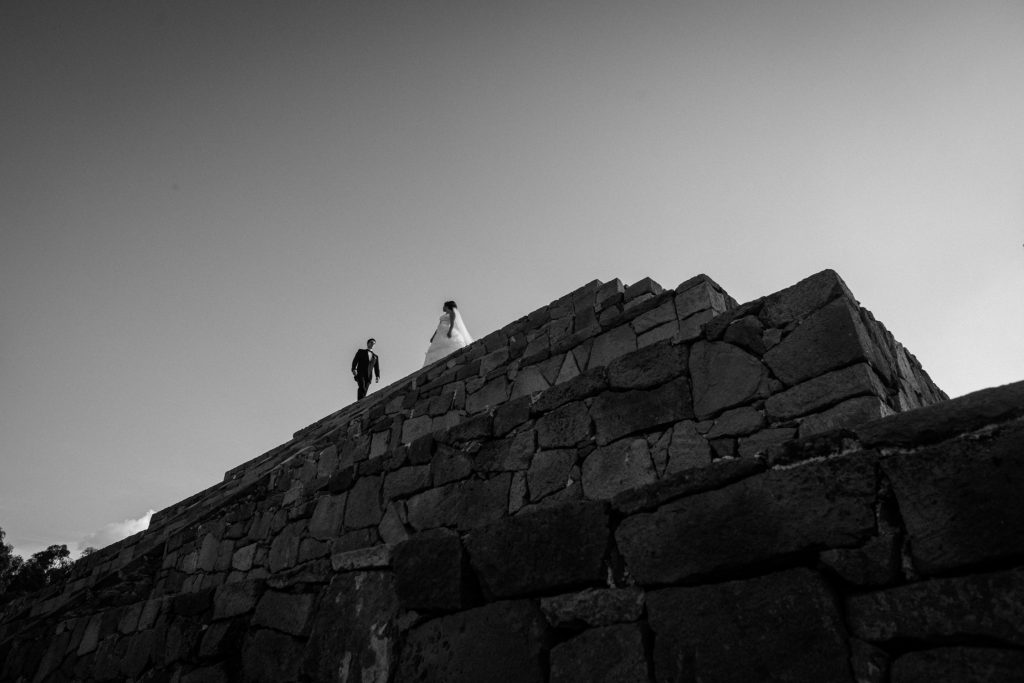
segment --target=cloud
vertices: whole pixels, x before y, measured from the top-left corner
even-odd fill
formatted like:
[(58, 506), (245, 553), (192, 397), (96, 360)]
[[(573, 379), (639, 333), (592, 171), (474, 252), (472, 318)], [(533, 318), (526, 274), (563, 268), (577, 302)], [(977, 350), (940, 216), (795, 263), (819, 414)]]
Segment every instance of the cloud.
[(151, 509), (138, 519), (129, 519), (119, 522), (114, 522), (107, 524), (97, 531), (83, 538), (78, 544), (79, 551), (83, 550), (88, 547), (99, 549), (148, 528), (151, 518), (155, 511)]

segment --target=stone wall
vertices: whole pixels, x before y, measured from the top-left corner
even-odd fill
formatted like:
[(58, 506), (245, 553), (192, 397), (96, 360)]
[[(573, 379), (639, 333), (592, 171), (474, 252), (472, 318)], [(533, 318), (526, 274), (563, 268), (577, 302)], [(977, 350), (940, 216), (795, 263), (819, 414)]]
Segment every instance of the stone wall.
[[(827, 270), (776, 294), (739, 306), (705, 275), (667, 291), (652, 281), (591, 283), (433, 365), (297, 433), (290, 442), (228, 472), (223, 482), (155, 515), (150, 529), (79, 562), (68, 583), (5, 607), (0, 624), (1, 681), (31, 678), (230, 680), (345, 680), (632, 680), (675, 680), (680, 676), (727, 680), (737, 652), (772, 679), (769, 652), (789, 647), (807, 663), (780, 677), (848, 671), (852, 646), (854, 667), (887, 661), (915, 636), (862, 634), (844, 621), (853, 609), (836, 600), (878, 586), (900, 586), (929, 574), (909, 552), (913, 539), (884, 444), (837, 430), (945, 399), (913, 357), (857, 303), (837, 275)], [(729, 601), (750, 605), (750, 623), (733, 623), (735, 610), (714, 614)], [(702, 642), (699, 636), (723, 630), (757, 642)], [(804, 636), (780, 627), (786, 613), (805, 614)], [(820, 662), (795, 644), (806, 635), (828, 656)], [(716, 626), (709, 629), (683, 617), (695, 608)], [(766, 590), (783, 602), (764, 606)], [(765, 623), (757, 605), (776, 614)]]

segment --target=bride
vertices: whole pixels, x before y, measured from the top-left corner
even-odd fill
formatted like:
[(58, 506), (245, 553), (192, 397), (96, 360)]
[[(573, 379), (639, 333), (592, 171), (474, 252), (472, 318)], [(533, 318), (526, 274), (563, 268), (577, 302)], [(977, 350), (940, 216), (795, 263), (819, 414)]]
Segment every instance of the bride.
[(453, 352), (472, 343), (473, 339), (464, 324), (460, 313), (454, 301), (446, 301), (443, 307), (444, 311), (439, 320), (438, 325), (430, 340), (430, 345), (426, 353), (424, 367), (447, 356)]

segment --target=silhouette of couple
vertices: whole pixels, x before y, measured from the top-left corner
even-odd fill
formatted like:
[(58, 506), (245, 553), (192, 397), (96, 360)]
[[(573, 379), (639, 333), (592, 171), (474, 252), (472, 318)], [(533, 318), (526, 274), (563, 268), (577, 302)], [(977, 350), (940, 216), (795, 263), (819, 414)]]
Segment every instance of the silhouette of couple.
[[(430, 339), (430, 343), (425, 356), (424, 367), (433, 363), (470, 344), (473, 340), (464, 323), (455, 301), (446, 301), (443, 307), (443, 312), (439, 319), (437, 327)], [(376, 340), (371, 338), (366, 341), (366, 348), (358, 350), (353, 358), (351, 370), (358, 387), (357, 400), (364, 398), (374, 377), (378, 383), (381, 375), (379, 357), (373, 350)]]

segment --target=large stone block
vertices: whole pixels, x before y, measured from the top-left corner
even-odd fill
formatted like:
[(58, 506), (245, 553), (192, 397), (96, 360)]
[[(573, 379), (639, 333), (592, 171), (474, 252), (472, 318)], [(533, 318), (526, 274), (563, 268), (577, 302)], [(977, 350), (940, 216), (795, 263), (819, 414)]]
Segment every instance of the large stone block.
[(673, 588), (650, 592), (647, 597), (648, 621), (655, 636), (654, 656), (657, 681), (692, 681), (734, 683), (740, 681), (827, 681), (834, 683), (852, 680), (848, 651), (843, 632), (843, 624), (828, 587), (819, 575), (805, 569), (795, 569), (752, 579), (697, 587)]
[(832, 406), (846, 399), (857, 396), (868, 396), (884, 397), (887, 393), (878, 376), (867, 363), (861, 363), (821, 375), (768, 398), (765, 405), (768, 416), (774, 420), (785, 420), (813, 413)]
[(242, 649), (241, 661), (243, 665), (242, 680), (260, 683), (280, 683), (284, 681), (294, 681), (298, 679), (297, 673), (302, 661), (302, 642), (288, 635), (267, 629), (253, 629), (247, 634)]
[(345, 515), (345, 528), (354, 529), (375, 526), (380, 522), (383, 514), (383, 508), (380, 496), (382, 478), (378, 476), (366, 476), (358, 478), (348, 496)]
[(687, 365), (687, 347), (671, 345), (667, 342), (644, 348), (621, 357), (611, 362), (608, 367), (608, 378), (610, 387), (614, 389), (646, 389), (661, 385), (685, 373)]
[(566, 626), (577, 628), (581, 627), (606, 626), (619, 623), (634, 622), (640, 619), (644, 609), (645, 593), (639, 588), (589, 589), (579, 592), (540, 599), (540, 606), (550, 624), (555, 627)]
[(527, 477), (530, 500), (537, 501), (566, 487), (571, 470), (575, 464), (576, 454), (575, 450), (569, 449), (558, 449), (539, 452), (534, 458), (527, 472)]
[(297, 636), (305, 635), (312, 611), (315, 596), (311, 594), (294, 594), (275, 591), (268, 591), (262, 597), (256, 607), (251, 624), (255, 626), (260, 626), (270, 628)]
[(877, 642), (912, 640), (940, 642), (952, 637), (991, 638), (1020, 647), (1024, 644), (1024, 567), (1009, 570), (952, 578), (935, 579), (851, 597), (847, 599), (848, 622), (852, 633), (863, 640)]
[(214, 595), (214, 606), (213, 619), (224, 619), (241, 615), (251, 611), (255, 606), (263, 590), (263, 582), (254, 580), (248, 580), (224, 585), (217, 588)]
[(590, 629), (575, 637), (554, 647), (550, 653), (551, 669), (550, 683), (575, 683), (582, 680), (591, 683), (648, 683), (650, 679), (642, 631), (638, 625), (627, 624)]
[(840, 277), (832, 270), (824, 270), (801, 281), (794, 285), (768, 296), (764, 300), (760, 316), (769, 325), (775, 327), (783, 327), (791, 323), (801, 321), (836, 298), (843, 297), (852, 302), (854, 298)]
[(701, 419), (712, 417), (721, 410), (743, 404), (755, 398), (765, 374), (765, 368), (757, 358), (737, 347), (723, 342), (697, 342), (692, 348), (689, 360), (690, 373), (693, 384), (693, 406), (697, 417)]
[(466, 410), (471, 414), (478, 413), (490, 407), (495, 407), (506, 402), (509, 397), (509, 388), (507, 380), (503, 374), (486, 383), (482, 388), (467, 396), (466, 403)]
[(643, 584), (673, 583), (694, 576), (707, 576), (810, 548), (851, 546), (865, 541), (875, 530), (875, 460), (861, 453), (848, 457), (812, 463), (791, 469), (775, 470), (744, 479), (724, 488), (682, 498), (651, 513), (635, 514), (621, 522), (615, 536), (631, 574)]
[(538, 444), (541, 448), (559, 448), (573, 446), (588, 439), (590, 435), (591, 419), (586, 406), (581, 400), (558, 407), (541, 417), (536, 424)]
[(590, 414), (594, 421), (597, 431), (597, 444), (604, 445), (627, 435), (669, 424), (693, 417), (689, 382), (685, 377), (681, 377), (655, 389), (604, 393), (594, 399)]
[(391, 681), (396, 666), (395, 653), (398, 636), (398, 628), (395, 622), (399, 609), (395, 591), (393, 574), (389, 571), (365, 571), (336, 575), (323, 593), (311, 625), (310, 635), (303, 653), (301, 670), (307, 681)]
[(608, 331), (595, 338), (592, 346), (588, 365), (588, 369), (607, 365), (613, 360), (637, 349), (636, 334), (628, 324), (623, 324)]
[(461, 539), (454, 533), (418, 535), (395, 546), (392, 556), (392, 566), (395, 572), (397, 593), (400, 605), (406, 610), (443, 611), (454, 611), (465, 608), (468, 594), (467, 570)]
[(952, 441), (924, 448), (915, 453), (903, 453), (884, 459), (881, 467), (892, 483), (910, 539), (911, 554), (916, 568), (927, 575), (985, 561), (1024, 556), (1024, 507), (1021, 503), (1021, 493), (1024, 489), (1024, 454), (1020, 451), (1024, 438), (1024, 422), (1017, 421), (981, 438)]
[(801, 439), (839, 429), (852, 429), (861, 424), (892, 414), (892, 409), (880, 398), (873, 396), (862, 396), (849, 399), (820, 413), (807, 416), (800, 421), (798, 434)]
[(845, 299), (837, 299), (810, 316), (764, 355), (764, 360), (776, 377), (788, 386), (792, 386), (822, 374), (862, 361), (868, 361), (884, 379), (891, 377), (891, 369), (878, 359), (878, 353), (857, 311), (851, 302)]
[(414, 493), (424, 490), (431, 485), (431, 467), (427, 465), (415, 465), (401, 468), (387, 473), (384, 480), (383, 495), (385, 502), (398, 498), (402, 498)]
[(547, 630), (543, 617), (537, 607), (530, 601), (495, 602), (483, 607), (428, 621), (410, 630), (400, 656), (396, 680), (432, 683), (541, 683), (547, 679), (542, 662)]
[(657, 475), (649, 451), (646, 439), (640, 438), (627, 438), (596, 449), (584, 460), (582, 468), (582, 484), (585, 497), (592, 500), (608, 500), (621, 492), (649, 484), (657, 480)]
[(485, 590), (496, 597), (510, 597), (570, 586), (602, 583), (605, 577), (604, 561), (610, 535), (608, 513), (605, 505), (598, 503), (573, 503), (521, 514), (472, 532), (465, 539), (472, 566)]
[(324, 495), (319, 498), (310, 521), (309, 530), (310, 535), (316, 538), (327, 539), (335, 537), (341, 533), (347, 499), (347, 493), (335, 495)]
[(684, 319), (695, 313), (706, 310), (710, 310), (717, 314), (723, 312), (727, 309), (727, 301), (726, 296), (713, 280), (704, 275), (699, 275), (679, 285), (676, 289), (675, 303), (679, 319)]
[(1024, 652), (986, 647), (944, 647), (907, 653), (895, 660), (892, 666), (890, 679), (892, 683), (934, 683), (941, 681), (980, 683), (1016, 683), (1021, 680), (1024, 669)]
[(510, 471), (487, 479), (471, 479), (428, 490), (407, 500), (408, 522), (415, 530), (422, 530), (443, 527), (465, 530), (488, 524), (504, 517), (507, 511), (511, 478)]

